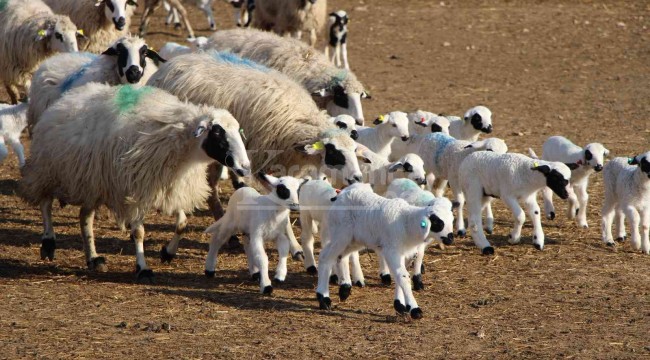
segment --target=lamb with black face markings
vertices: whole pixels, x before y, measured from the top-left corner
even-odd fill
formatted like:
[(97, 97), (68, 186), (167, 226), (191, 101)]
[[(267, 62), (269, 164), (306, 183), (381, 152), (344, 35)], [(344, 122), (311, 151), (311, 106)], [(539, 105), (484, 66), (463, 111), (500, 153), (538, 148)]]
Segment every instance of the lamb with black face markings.
[(616, 158), (605, 165), (603, 171), (605, 194), (602, 211), (602, 239), (609, 247), (614, 245), (611, 229), (612, 221), (616, 220), (617, 232), (617, 240), (625, 241), (625, 226), (624, 221), (627, 216), (629, 220), (632, 246), (636, 250), (640, 250), (645, 254), (650, 254), (650, 151), (647, 152), (630, 158)]
[[(571, 182), (573, 187), (574, 193), (568, 198), (569, 204), (567, 211), (567, 216), (572, 219), (576, 219), (578, 225), (584, 228), (588, 228), (587, 219), (587, 206), (589, 196), (587, 192), (587, 188), (589, 183), (589, 177), (595, 172), (599, 172), (603, 170), (604, 160), (609, 154), (609, 150), (599, 143), (591, 143), (582, 148), (576, 145), (566, 138), (561, 136), (551, 136), (544, 142), (543, 147), (542, 159), (549, 161), (558, 161), (566, 163), (574, 163), (578, 165), (576, 169), (572, 171)], [(553, 193), (551, 189), (545, 188), (542, 192), (544, 200), (544, 208), (547, 219), (555, 219), (555, 210), (552, 200)], [(534, 158), (539, 158), (531, 148), (528, 153)]]
[(484, 255), (494, 255), (494, 250), (485, 236), (481, 217), (482, 209), (489, 205), (493, 198), (501, 198), (513, 213), (515, 222), (514, 227), (510, 234), (509, 242), (514, 245), (521, 241), (521, 231), (525, 218), (525, 214), (519, 203), (519, 199), (524, 202), (533, 223), (533, 244), (538, 250), (542, 250), (544, 246), (544, 235), (541, 224), (540, 209), (536, 200), (537, 192), (548, 186), (562, 199), (567, 199), (572, 191), (570, 182), (571, 176), (571, 169), (575, 169), (577, 165), (533, 159), (521, 154), (515, 154), (511, 153), (501, 154), (485, 151), (481, 151), (469, 154), (461, 164), (459, 171), (460, 184), (467, 201), (469, 216), (469, 225), (474, 242), (481, 250)]
[(287, 176), (278, 178), (264, 173), (259, 173), (257, 178), (264, 187), (270, 192), (266, 195), (261, 195), (251, 187), (246, 187), (236, 190), (231, 196), (228, 203), (228, 210), (223, 218), (208, 227), (205, 232), (211, 235), (210, 246), (205, 265), (205, 274), (209, 277), (215, 277), (218, 252), (221, 247), (233, 234), (242, 233), (244, 237), (244, 247), (248, 260), (248, 268), (253, 279), (259, 278), (260, 284), (260, 292), (269, 296), (274, 289), (268, 274), (268, 258), (264, 249), (264, 241), (275, 241), (279, 259), (273, 283), (280, 284), (285, 281), (287, 273), (287, 260), (290, 248), (290, 241), (286, 233), (287, 226), (290, 227), (289, 218), (290, 211), (298, 211), (300, 207), (298, 194), (301, 186), (307, 180), (299, 179)]
[[(370, 127), (360, 128), (358, 142), (366, 146), (371, 150), (379, 155), (387, 158), (391, 156), (391, 147), (393, 142), (405, 142), (410, 139), (409, 128), (409, 121), (406, 113), (399, 111), (394, 111), (387, 114), (379, 115), (373, 122), (374, 127)], [(402, 153), (397, 156), (402, 156)]]

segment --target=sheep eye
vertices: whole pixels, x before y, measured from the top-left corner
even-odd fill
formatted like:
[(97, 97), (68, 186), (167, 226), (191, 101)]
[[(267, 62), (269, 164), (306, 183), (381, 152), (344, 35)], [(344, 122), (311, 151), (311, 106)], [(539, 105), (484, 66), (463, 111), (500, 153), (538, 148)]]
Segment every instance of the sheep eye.
[(63, 41), (63, 37), (61, 33), (57, 32), (55, 34), (55, 38), (59, 40), (59, 41)]

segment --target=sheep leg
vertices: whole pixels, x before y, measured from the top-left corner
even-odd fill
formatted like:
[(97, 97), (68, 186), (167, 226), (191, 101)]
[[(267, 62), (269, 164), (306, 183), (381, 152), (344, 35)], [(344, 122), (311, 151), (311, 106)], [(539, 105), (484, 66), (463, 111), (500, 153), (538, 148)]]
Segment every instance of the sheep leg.
[(351, 292), (352, 285), (350, 270), (350, 259), (351, 253), (346, 249), (338, 258), (337, 262), (338, 272), (340, 276), (339, 291), (339, 297), (341, 301), (345, 301), (349, 296)]
[(642, 239), (642, 250), (646, 255), (650, 254), (650, 209), (647, 208), (641, 212), (641, 217)]
[(492, 198), (488, 198), (488, 201), (483, 204), (483, 210), (485, 210), (486, 216), (486, 221), (484, 226), (484, 230), (489, 234), (493, 234), (494, 224), (494, 217), (491, 204), (492, 204)]
[[(209, 247), (208, 255), (206, 256), (205, 269), (205, 275), (208, 277), (214, 277), (215, 275), (219, 250), (223, 245), (234, 233), (234, 229), (230, 228), (228, 223), (225, 221), (220, 221), (216, 223), (218, 227), (212, 235), (211, 241)], [(249, 269), (251, 260), (250, 262), (251, 257), (249, 257)], [(247, 250), (247, 257), (250, 252)], [(244, 245), (246, 246), (246, 241)]]
[(304, 254), (301, 246), (298, 242), (293, 231), (289, 217), (287, 217), (285, 224), (286, 232), (290, 245), (290, 249), (293, 259), (299, 261), (304, 261)]
[(347, 43), (344, 43), (340, 45), (340, 52), (342, 59), (343, 63), (343, 67), (347, 70), (349, 70), (350, 69), (348, 60), (347, 51)]
[(568, 203), (569, 205), (567, 209), (567, 217), (571, 219), (575, 219), (578, 211), (579, 209), (579, 202), (576, 194), (574, 190), (569, 194)]
[(508, 240), (510, 244), (518, 244), (521, 239), (521, 232), (525, 218), (525, 214), (523, 210), (515, 197), (504, 197), (503, 200), (513, 213), (514, 221), (513, 228), (511, 232), (509, 240)]
[(5, 82), (5, 87), (8, 94), (10, 98), (10, 103), (14, 105), (18, 104), (19, 92), (16, 86), (12, 84), (6, 84)]
[(637, 210), (631, 205), (627, 205), (624, 209), (625, 215), (629, 219), (629, 223), (631, 235), (631, 244), (635, 250), (639, 250), (641, 247), (641, 241), (639, 231), (640, 220), (640, 216)]
[(139, 29), (139, 33), (140, 37), (144, 37), (147, 32), (146, 30), (148, 26), (151, 16), (154, 12), (160, 5), (159, 0), (154, 0), (150, 1), (146, 1), (145, 8), (141, 17), (141, 23)]
[(435, 197), (442, 197), (444, 193), (445, 188), (447, 185), (448, 181), (445, 179), (436, 178), (433, 184), (432, 192), (434, 193)]
[(621, 242), (625, 241), (626, 237), (625, 226), (625, 217), (624, 213), (620, 207), (617, 207), (615, 211), (615, 215), (616, 227), (617, 236), (616, 240)]
[[(25, 165), (25, 161), (24, 148), (20, 141), (18, 137), (14, 136), (10, 136), (7, 140), (16, 154), (18, 158), (19, 166), (21, 168)], [(0, 144), (0, 162), (2, 162), (3, 157), (1, 148), (4, 147), (4, 144)], [(0, 135), (0, 143), (2, 143), (2, 138)], [(20, 136), (19, 134), (16, 136)], [(5, 150), (6, 152), (6, 147)]]
[(382, 283), (382, 284), (387, 286), (391, 284), (391, 279), (390, 270), (382, 254), (378, 252), (379, 273)]
[(108, 271), (105, 261), (105, 258), (97, 256), (93, 227), (95, 211), (93, 208), (81, 207), (79, 217), (84, 250), (86, 262), (89, 269), (99, 272), (104, 272)]
[(320, 309), (325, 310), (331, 310), (331, 300), (329, 296), (329, 280), (332, 268), (336, 263), (337, 257), (343, 253), (351, 242), (352, 239), (351, 234), (347, 234), (343, 231), (337, 231), (335, 230), (331, 236), (323, 234), (328, 237), (328, 239), (321, 252), (319, 257), (318, 278), (318, 285), (316, 291)]
[(304, 265), (307, 273), (314, 275), (317, 273), (316, 263), (314, 253), (314, 231), (313, 227), (314, 223), (311, 216), (305, 211), (301, 211), (300, 215), (301, 233), (301, 241), (304, 257)]
[(287, 260), (290, 248), (290, 241), (288, 237), (281, 233), (276, 240), (276, 244), (279, 258), (273, 282), (277, 284), (281, 284), (285, 281), (287, 274)]
[(360, 287), (365, 287), (365, 280), (362, 269), (360, 264), (359, 251), (355, 251), (350, 254), (350, 258), (352, 263), (352, 270), (351, 274), (353, 285)]
[(537, 202), (537, 194), (535, 193), (524, 200), (529, 215), (532, 221), (533, 225), (533, 245), (539, 250), (543, 250), (544, 246), (545, 238), (542, 227), (541, 220), (540, 208)]
[(423, 189), (426, 188), (426, 190), (433, 192), (433, 189), (435, 185), (436, 176), (432, 173), (427, 173), (426, 176), (426, 184), (423, 188), (422, 186)]
[[(422, 318), (422, 312), (413, 296), (409, 274), (405, 266), (404, 256), (396, 252), (389, 252), (384, 254), (387, 263), (393, 276), (394, 276), (396, 284), (396, 294), (394, 302), (394, 307), (397, 312), (402, 314), (410, 311), (410, 314), (413, 319), (418, 319)], [(399, 293), (404, 294), (404, 303), (402, 303)]]
[(186, 10), (179, 0), (170, 0), (171, 5), (175, 8), (176, 8), (182, 19), (183, 23), (188, 31), (189, 37), (187, 38), (191, 39), (195, 38), (195, 36), (193, 30), (189, 21), (188, 15)]
[(460, 186), (452, 186), (452, 190), (454, 195), (454, 201), (458, 204), (457, 213), (456, 223), (457, 227), (457, 235), (462, 236), (466, 236), (466, 230), (465, 226), (463, 210), (465, 203), (465, 198), (463, 193), (460, 189)]
[(254, 261), (256, 265), (259, 269), (260, 279), (260, 292), (265, 295), (272, 295), (273, 288), (269, 276), (269, 268), (268, 257), (265, 251), (264, 246), (264, 239), (258, 233), (250, 234), (250, 249), (253, 255)]
[(587, 190), (587, 183), (586, 181), (580, 184), (574, 185), (574, 191), (577, 197), (578, 203), (578, 208), (577, 219), (578, 225), (584, 228), (588, 228), (587, 219), (587, 205), (589, 197)]
[(8, 150), (5, 144), (4, 136), (0, 135), (0, 162), (1, 164), (8, 155)]
[(614, 246), (615, 244), (613, 240), (611, 229), (613, 220), (616, 213), (617, 226), (617, 230), (620, 231), (621, 227), (624, 232), (624, 224), (620, 224), (620, 220), (624, 216), (618, 216), (620, 211), (617, 209), (616, 204), (613, 200), (611, 194), (610, 196), (606, 191), (601, 212), (601, 226), (602, 240), (609, 246)]
[(425, 243), (418, 246), (414, 261), (413, 268), (414, 268), (413, 273), (412, 279), (413, 283), (413, 288), (415, 291), (424, 290), (424, 285), (422, 281), (423, 260), (426, 247)]
[(178, 210), (177, 212), (175, 230), (173, 238), (165, 245), (161, 248), (160, 252), (161, 262), (164, 263), (166, 262), (169, 263), (175, 258), (178, 249), (179, 243), (185, 230), (187, 226), (187, 219), (184, 210)]
[(153, 271), (148, 268), (145, 257), (144, 246), (144, 237), (145, 233), (143, 224), (141, 220), (131, 223), (131, 238), (135, 244), (136, 264), (137, 280), (149, 279), (149, 281), (152, 281), (153, 275)]
[(315, 47), (316, 45), (317, 40), (317, 36), (316, 29), (311, 29), (310, 32), (310, 40), (309, 42), (310, 46)]
[(209, 209), (212, 213), (215, 220), (217, 221), (224, 216), (224, 211), (219, 199), (219, 181), (220, 175), (224, 167), (220, 163), (214, 162), (208, 166), (208, 182), (211, 188), (211, 192), (207, 200)]
[(204, 13), (207, 18), (208, 22), (208, 24), (211, 30), (216, 30), (216, 24), (214, 19), (211, 5), (211, 1), (207, 1), (209, 2), (204, 2), (200, 4), (200, 8)]
[(42, 243), (40, 251), (41, 260), (45, 260), (47, 257), (50, 261), (54, 260), (55, 256), (56, 243), (55, 240), (56, 238), (53, 226), (52, 213), (52, 207), (53, 199), (46, 199), (41, 202), (40, 206), (42, 214), (44, 230), (43, 234), (41, 238)]
[(490, 255), (494, 254), (494, 250), (485, 236), (483, 229), (481, 211), (485, 202), (488, 201), (486, 197), (480, 198), (480, 201), (471, 200), (476, 197), (470, 197), (470, 201), (468, 203), (469, 221), (469, 225), (472, 231), (472, 238), (476, 246), (481, 250), (484, 255)]

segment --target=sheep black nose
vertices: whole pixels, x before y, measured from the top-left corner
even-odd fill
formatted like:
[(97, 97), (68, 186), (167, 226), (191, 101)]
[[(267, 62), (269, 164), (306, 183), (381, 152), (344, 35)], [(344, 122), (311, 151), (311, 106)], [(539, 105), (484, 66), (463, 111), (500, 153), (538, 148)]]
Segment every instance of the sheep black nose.
[(124, 17), (120, 17), (117, 21), (114, 18), (113, 21), (115, 26), (117, 30), (123, 30), (126, 24), (126, 21)]
[(417, 179), (416, 182), (419, 185), (426, 185), (427, 183), (426, 179)]
[(355, 175), (350, 179), (348, 179), (348, 183), (351, 184), (358, 183), (362, 181), (362, 177), (359, 175)]
[(401, 139), (403, 141), (407, 141), (409, 140), (409, 136), (402, 136)]
[(488, 134), (489, 134), (493, 131), (493, 127), (494, 126), (490, 125), (486, 128), (483, 128), (482, 131)]
[(126, 71), (125, 74), (128, 82), (132, 84), (137, 83), (142, 77), (142, 72), (141, 72), (139, 67), (135, 65), (131, 65)]
[(358, 131), (356, 130), (352, 130), (350, 135), (353, 140), (357, 140), (358, 138)]
[(446, 236), (448, 237), (443, 237), (442, 240), (444, 245), (448, 246), (453, 244), (453, 233), (450, 233)]
[(595, 166), (594, 169), (597, 172), (599, 172), (603, 170), (603, 166), (599, 164), (600, 165)]
[(244, 168), (240, 168), (240, 169), (235, 170), (236, 174), (242, 177), (248, 176), (251, 172), (251, 170), (249, 169)]

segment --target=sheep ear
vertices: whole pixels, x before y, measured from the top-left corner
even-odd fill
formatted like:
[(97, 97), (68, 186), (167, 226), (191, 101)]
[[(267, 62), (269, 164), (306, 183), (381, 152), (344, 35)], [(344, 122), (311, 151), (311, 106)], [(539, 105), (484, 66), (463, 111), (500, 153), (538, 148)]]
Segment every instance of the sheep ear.
[(117, 56), (118, 55), (118, 51), (114, 48), (112, 47), (110, 47), (104, 51), (101, 55), (113, 56)]
[(547, 165), (542, 165), (540, 166), (535, 166), (532, 168), (530, 169), (534, 170), (539, 171), (545, 175), (549, 174), (551, 170), (549, 166)]
[(193, 133), (194, 137), (198, 138), (199, 137), (209, 128), (211, 124), (210, 121), (206, 120), (204, 120), (200, 122), (197, 127)]
[(606, 148), (604, 148), (604, 157), (609, 157), (610, 154), (610, 150)]
[(364, 90), (361, 94), (361, 98), (364, 99), (372, 100), (372, 96), (368, 93), (365, 91)]
[(322, 141), (317, 139), (315, 140), (311, 140), (298, 143), (293, 146), (294, 150), (310, 155), (315, 155), (321, 153), (324, 149), (324, 145)]
[(161, 57), (156, 51), (149, 49), (147, 49), (146, 56), (147, 57), (151, 58), (151, 59), (160, 63), (165, 63), (167, 60)]
[(628, 160), (628, 164), (631, 165), (639, 165), (639, 160), (638, 162), (637, 157), (630, 157)]
[(580, 165), (579, 165), (576, 163), (565, 163), (566, 166), (569, 167), (570, 170), (574, 170), (578, 169)]
[(76, 33), (76, 36), (83, 39), (87, 39), (87, 37), (85, 35), (83, 30), (82, 29), (78, 29)]
[(398, 171), (396, 170), (404, 169), (404, 165), (400, 162), (399, 161), (394, 163), (389, 166), (388, 171), (391, 173)]
[(275, 177), (267, 174), (262, 171), (261, 171), (257, 173), (257, 178), (264, 187), (266, 189), (269, 191), (273, 191), (273, 190), (277, 185), (279, 180)]
[(374, 125), (378, 125), (384, 122), (385, 120), (385, 116), (383, 115), (379, 115), (373, 122)]
[(312, 96), (319, 97), (327, 97), (332, 95), (330, 91), (329, 90), (324, 88), (311, 93)]
[(465, 147), (466, 148), (472, 148), (480, 150), (485, 150), (486, 146), (486, 144), (485, 140), (480, 140), (482, 141), (476, 141), (472, 143)]

